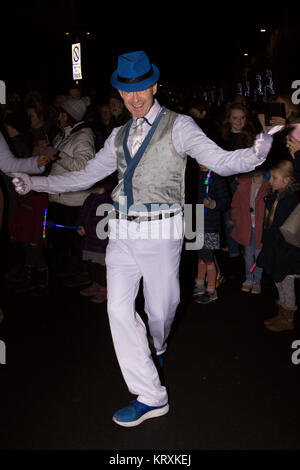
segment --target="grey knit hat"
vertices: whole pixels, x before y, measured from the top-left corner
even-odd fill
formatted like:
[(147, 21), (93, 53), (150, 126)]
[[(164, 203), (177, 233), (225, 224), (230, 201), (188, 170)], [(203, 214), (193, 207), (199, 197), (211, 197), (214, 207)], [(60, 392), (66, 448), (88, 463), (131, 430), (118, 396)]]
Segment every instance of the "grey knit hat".
[(69, 98), (64, 101), (60, 105), (71, 117), (77, 121), (81, 121), (84, 117), (86, 113), (87, 109), (86, 105), (82, 99), (78, 98)]

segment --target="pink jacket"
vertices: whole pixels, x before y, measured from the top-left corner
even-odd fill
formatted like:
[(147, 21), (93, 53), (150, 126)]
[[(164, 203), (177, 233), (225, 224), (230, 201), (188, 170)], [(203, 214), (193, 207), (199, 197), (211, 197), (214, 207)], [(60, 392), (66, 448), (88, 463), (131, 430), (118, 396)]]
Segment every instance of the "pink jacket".
[[(234, 226), (230, 236), (240, 244), (244, 246), (249, 246), (251, 242), (251, 227), (252, 229), (250, 210), (250, 202), (252, 182), (252, 175), (246, 174), (239, 177), (239, 183), (236, 191), (233, 196), (231, 208), (232, 212), (232, 219)], [(259, 250), (262, 246), (261, 238), (262, 239), (263, 224), (265, 208), (264, 197), (268, 192), (271, 184), (264, 179), (262, 184), (257, 194), (255, 202), (255, 248)]]

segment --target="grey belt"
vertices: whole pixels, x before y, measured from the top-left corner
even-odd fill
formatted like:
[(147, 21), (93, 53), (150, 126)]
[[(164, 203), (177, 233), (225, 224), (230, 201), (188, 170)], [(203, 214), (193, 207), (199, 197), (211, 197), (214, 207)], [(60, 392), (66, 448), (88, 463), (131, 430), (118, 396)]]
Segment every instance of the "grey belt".
[(153, 216), (140, 216), (128, 215), (124, 213), (122, 213), (118, 211), (113, 211), (110, 215), (111, 218), (124, 219), (122, 220), (132, 221), (137, 223), (144, 222), (148, 222), (157, 220), (161, 220), (164, 218), (169, 218), (173, 217), (183, 211), (180, 208), (179, 210), (169, 213), (163, 213), (157, 214)]

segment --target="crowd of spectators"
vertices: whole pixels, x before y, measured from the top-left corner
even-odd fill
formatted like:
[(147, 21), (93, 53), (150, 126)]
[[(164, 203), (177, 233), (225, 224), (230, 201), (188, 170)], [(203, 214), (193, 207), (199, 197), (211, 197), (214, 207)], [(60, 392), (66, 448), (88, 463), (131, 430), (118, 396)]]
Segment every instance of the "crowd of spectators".
[[(164, 105), (177, 112), (190, 115), (208, 137), (226, 150), (234, 150), (252, 146), (256, 135), (274, 125), (283, 124), (285, 129), (275, 135), (273, 146), (264, 165), (250, 174), (224, 177), (211, 173), (209, 168), (198, 166), (194, 159), (187, 164), (186, 179), (186, 202), (205, 204), (205, 237), (203, 249), (198, 252), (198, 271), (193, 298), (197, 303), (206, 303), (218, 300), (217, 288), (223, 276), (219, 261), (220, 249), (231, 258), (245, 257), (245, 275), (241, 287), (242, 291), (254, 294), (263, 294), (261, 283), (263, 271), (272, 277), (278, 289), (281, 309), (294, 312), (296, 308), (295, 298), (286, 300), (286, 281), (283, 289), (281, 284), (289, 275), (289, 290), (294, 289), (293, 283), (300, 273), (300, 259), (298, 269), (282, 270), (284, 277), (278, 275), (278, 269), (266, 262), (266, 243), (278, 243), (278, 232), (273, 240), (266, 228), (266, 204), (273, 204), (293, 194), (294, 204), (286, 205), (286, 213), (280, 217), (281, 224), (299, 201), (299, 156), (300, 142), (292, 137), (287, 137), (287, 126), (300, 124), (300, 110), (288, 94), (271, 95), (265, 103), (257, 103), (240, 94), (221, 102), (211, 104), (200, 91), (188, 96), (172, 97), (160, 90), (157, 99)], [(105, 243), (95, 237), (96, 225), (102, 219), (92, 214), (96, 204), (110, 202), (110, 193), (118, 180), (115, 174), (86, 191), (50, 195), (32, 191), (23, 197), (15, 193), (10, 176), (0, 173), (0, 219), (2, 252), (6, 254), (3, 270), (5, 279), (14, 289), (15, 295), (46, 295), (52, 282), (58, 279), (67, 287), (80, 287), (80, 293), (96, 302), (102, 302), (106, 300), (105, 267)], [(131, 118), (119, 94), (115, 91), (99, 96), (95, 90), (84, 92), (75, 84), (64, 92), (60, 92), (50, 99), (34, 89), (21, 98), (15, 91), (8, 93), (7, 105), (1, 105), (1, 130), (15, 158), (27, 158), (37, 155), (51, 155), (51, 160), (45, 167), (44, 175), (61, 174), (82, 169), (101, 149), (113, 129), (126, 123)], [(268, 115), (268, 103), (282, 103), (282, 115)], [(276, 331), (291, 329), (292, 322), (284, 322), (282, 314)], [(288, 183), (279, 188), (274, 185), (275, 175)], [(45, 213), (52, 224), (45, 238)], [(77, 227), (77, 230), (56, 228), (58, 224)], [(294, 258), (298, 260), (300, 248), (295, 248)], [(274, 213), (271, 225), (275, 231), (276, 217)], [(275, 250), (272, 256), (279, 256)], [(283, 166), (283, 161), (290, 167)]]

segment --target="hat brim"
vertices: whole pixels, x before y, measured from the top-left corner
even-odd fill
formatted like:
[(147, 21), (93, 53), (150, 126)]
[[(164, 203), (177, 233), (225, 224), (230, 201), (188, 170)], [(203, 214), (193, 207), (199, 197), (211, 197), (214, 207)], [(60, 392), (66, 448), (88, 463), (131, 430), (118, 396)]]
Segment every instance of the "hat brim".
[(111, 77), (110, 82), (113, 87), (119, 90), (124, 91), (131, 92), (138, 91), (142, 91), (152, 86), (158, 81), (160, 74), (159, 69), (153, 64), (152, 63), (153, 73), (149, 78), (148, 78), (140, 82), (134, 83), (128, 83), (122, 82), (118, 80), (118, 72), (119, 71), (115, 70)]

